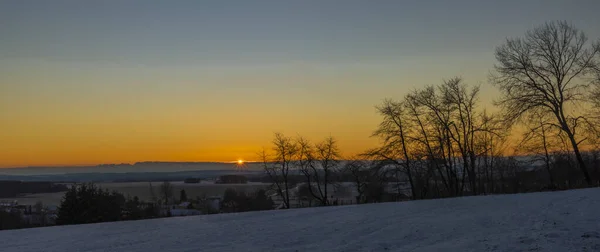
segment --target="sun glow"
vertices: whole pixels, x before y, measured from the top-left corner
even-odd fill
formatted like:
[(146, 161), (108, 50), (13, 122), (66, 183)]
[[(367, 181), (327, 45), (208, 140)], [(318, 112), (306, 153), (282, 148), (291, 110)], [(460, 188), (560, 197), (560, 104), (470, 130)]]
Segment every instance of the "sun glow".
[(244, 160), (239, 159), (238, 161), (237, 159), (237, 164), (239, 165), (243, 165), (244, 164)]

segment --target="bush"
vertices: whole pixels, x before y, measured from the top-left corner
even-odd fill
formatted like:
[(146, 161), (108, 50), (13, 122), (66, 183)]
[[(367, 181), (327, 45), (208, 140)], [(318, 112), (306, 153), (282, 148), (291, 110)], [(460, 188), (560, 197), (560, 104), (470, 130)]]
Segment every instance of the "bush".
[(246, 184), (248, 181), (247, 177), (240, 175), (222, 175), (224, 176), (220, 176), (215, 183), (220, 184)]
[(28, 227), (21, 218), (20, 214), (17, 212), (7, 212), (2, 209), (0, 209), (0, 230), (13, 229), (17, 229), (24, 228)]
[(237, 212), (258, 211), (265, 210), (269, 210), (273, 209), (274, 202), (267, 196), (265, 190), (257, 190), (253, 195), (248, 195), (243, 192), (238, 192), (235, 190), (230, 188), (225, 191), (223, 199), (221, 203), (221, 210), (228, 213)]
[(124, 220), (132, 220), (158, 217), (158, 208), (152, 204), (148, 204), (139, 201), (137, 197), (126, 200), (124, 196), (117, 192), (110, 192), (97, 187), (93, 183), (86, 184), (74, 185), (66, 192), (58, 210), (57, 225), (79, 224), (105, 222)]
[(32, 193), (45, 193), (62, 192), (68, 190), (67, 186), (61, 184), (57, 184), (50, 182), (33, 182), (11, 181), (0, 181), (0, 188), (3, 188), (0, 191), (0, 197), (5, 198), (18, 196), (19, 194)]

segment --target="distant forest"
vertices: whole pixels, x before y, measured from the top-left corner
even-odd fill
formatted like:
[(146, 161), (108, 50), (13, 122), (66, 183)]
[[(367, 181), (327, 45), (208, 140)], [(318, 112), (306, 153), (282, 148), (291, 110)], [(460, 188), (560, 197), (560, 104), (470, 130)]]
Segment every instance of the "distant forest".
[(0, 181), (0, 197), (7, 198), (16, 197), (21, 194), (46, 193), (60, 192), (67, 191), (68, 187), (62, 184), (57, 184), (50, 182), (33, 182), (11, 181)]

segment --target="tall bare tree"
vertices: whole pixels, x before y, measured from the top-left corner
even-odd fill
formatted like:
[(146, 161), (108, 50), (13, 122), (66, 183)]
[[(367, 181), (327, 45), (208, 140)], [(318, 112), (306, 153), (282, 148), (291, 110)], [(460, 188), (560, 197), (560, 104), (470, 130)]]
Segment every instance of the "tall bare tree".
[(476, 160), (475, 147), (475, 135), (480, 129), (477, 121), (478, 115), (476, 111), (476, 104), (479, 91), (479, 87), (475, 86), (470, 89), (464, 84), (460, 78), (453, 78), (443, 83), (440, 87), (442, 98), (442, 104), (447, 107), (452, 109), (450, 128), (449, 132), (452, 139), (455, 143), (462, 158), (462, 162), (463, 168), (466, 172), (471, 188), (472, 194), (478, 194), (477, 188), (477, 177), (475, 164)]
[(410, 148), (409, 135), (408, 131), (412, 128), (408, 123), (407, 115), (404, 103), (390, 100), (385, 100), (382, 105), (377, 107), (378, 112), (383, 118), (378, 128), (372, 135), (382, 139), (382, 146), (369, 152), (372, 157), (386, 160), (394, 164), (398, 169), (396, 170), (403, 173), (408, 178), (413, 199), (415, 199), (416, 195), (415, 185), (412, 162), (414, 158)]
[(580, 146), (583, 140), (578, 137), (577, 130), (585, 118), (580, 114), (571, 111), (582, 103), (589, 89), (589, 77), (596, 65), (595, 58), (599, 52), (600, 47), (590, 45), (586, 36), (583, 32), (563, 21), (558, 21), (547, 23), (527, 32), (524, 37), (507, 39), (506, 43), (496, 49), (495, 56), (498, 63), (495, 67), (496, 73), (492, 74), (491, 79), (501, 92), (502, 96), (498, 103), (504, 110), (507, 121), (516, 122), (526, 114), (533, 112), (553, 115), (554, 119), (551, 124), (565, 133), (578, 162), (581, 171), (587, 183), (591, 185), (591, 179), (581, 153)]
[[(593, 69), (595, 73), (596, 77), (594, 83), (594, 89), (591, 94), (591, 99), (594, 104), (595, 108), (599, 110), (597, 111), (600, 112), (600, 52), (598, 55), (597, 53), (596, 63)], [(600, 51), (600, 40), (594, 45), (596, 49), (594, 50)]]
[(436, 185), (439, 178), (441, 180), (446, 192), (455, 195), (458, 193), (458, 182), (454, 168), (449, 155), (447, 159), (445, 144), (448, 142), (443, 139), (449, 139), (445, 133), (447, 128), (443, 125), (447, 125), (444, 113), (436, 109), (432, 110), (431, 108), (437, 108), (435, 99), (431, 100), (423, 99), (435, 94), (434, 88), (427, 88), (422, 91), (415, 91), (405, 97), (405, 105), (408, 113), (416, 130), (415, 135), (410, 137), (417, 147), (422, 149), (431, 168), (437, 170), (438, 174), (435, 180)]
[[(464, 190), (466, 172), (464, 164), (461, 171), (457, 157), (461, 155), (458, 149), (459, 144), (454, 141), (461, 138), (456, 138), (453, 134), (452, 126), (454, 121), (456, 106), (452, 106), (445, 98), (439, 86), (428, 86), (421, 90), (415, 91), (415, 93), (408, 96), (409, 103), (418, 109), (410, 112), (416, 120), (419, 118), (419, 113), (424, 115), (425, 123), (418, 121), (421, 128), (424, 123), (428, 130), (421, 130), (420, 142), (426, 144), (428, 152), (435, 155), (430, 157), (430, 162), (434, 162), (438, 170), (440, 161), (445, 168), (445, 172), (439, 172), (440, 177), (447, 189), (447, 193), (452, 196), (460, 195)], [(431, 138), (426, 137), (426, 131), (430, 131)], [(433, 147), (433, 153), (429, 149)]]
[[(590, 92), (590, 96), (589, 96), (591, 103), (592, 101), (593, 111), (592, 110), (593, 115), (592, 118), (595, 122), (597, 127), (600, 127), (600, 64), (598, 65), (597, 65), (595, 69), (596, 75), (596, 79), (593, 86), (593, 90)], [(600, 41), (596, 46), (600, 49)], [(600, 56), (598, 56), (598, 60), (600, 63)]]
[(593, 107), (591, 119), (593, 121), (594, 138), (596, 146), (597, 151), (599, 146), (600, 148), (600, 70), (598, 70), (597, 77), (598, 75), (597, 80), (595, 84), (594, 90), (590, 93), (591, 100), (593, 104)]
[(270, 154), (264, 149), (260, 155), (263, 162), (263, 168), (272, 181), (277, 193), (282, 199), (285, 208), (290, 208), (290, 184), (289, 177), (290, 171), (295, 170), (296, 165), (300, 151), (298, 144), (292, 139), (280, 133), (276, 133), (273, 142), (272, 140), (273, 148), (273, 154)]
[[(431, 134), (435, 141), (435, 147), (438, 158), (446, 169), (446, 174), (439, 174), (445, 186), (452, 189), (454, 195), (462, 193), (467, 181), (471, 194), (478, 194), (476, 162), (477, 155), (475, 148), (476, 134), (482, 131), (482, 117), (481, 112), (477, 110), (477, 99), (479, 92), (479, 86), (469, 87), (459, 78), (452, 78), (437, 86), (430, 86), (408, 97), (413, 117), (418, 118), (418, 113), (415, 108), (422, 107), (421, 111), (427, 115), (429, 127), (434, 127)], [(431, 156), (432, 150), (428, 143), (427, 151)], [(432, 166), (439, 170), (439, 164)], [(420, 139), (427, 139), (428, 137), (423, 138), (424, 134)], [(419, 122), (419, 126), (423, 124)]]
[(310, 194), (322, 204), (320, 205), (330, 205), (329, 192), (332, 187), (332, 177), (339, 169), (340, 159), (340, 155), (336, 140), (332, 137), (328, 137), (323, 141), (312, 146), (305, 138), (299, 138), (298, 142), (298, 146), (300, 146), (300, 151), (299, 166), (301, 171), (306, 177)]

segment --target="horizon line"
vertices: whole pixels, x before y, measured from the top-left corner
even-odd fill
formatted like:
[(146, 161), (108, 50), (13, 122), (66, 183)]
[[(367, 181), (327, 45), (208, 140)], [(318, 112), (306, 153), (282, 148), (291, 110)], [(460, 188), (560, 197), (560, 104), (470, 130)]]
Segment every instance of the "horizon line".
[[(138, 161), (130, 163), (126, 162), (120, 163), (111, 163), (89, 164), (73, 164), (63, 165), (59, 164), (55, 165), (41, 165), (19, 166), (12, 166), (0, 167), (0, 169), (15, 169), (38, 168), (78, 168), (91, 167), (114, 166), (118, 166), (123, 165), (134, 166), (140, 164), (162, 163), (165, 164), (234, 164), (238, 162), (237, 160), (233, 161)], [(258, 163), (258, 161), (245, 161), (244, 159), (244, 163)]]
[[(159, 164), (161, 163), (166, 164), (237, 164), (239, 160), (235, 160), (231, 161), (138, 161), (130, 163), (125, 162), (123, 163), (112, 163), (90, 164), (81, 164), (59, 165), (44, 165), (22, 166), (8, 166), (4, 167), (0, 166), (0, 170), (3, 169), (21, 169), (44, 168), (86, 168), (91, 167), (114, 166), (118, 166), (123, 165), (134, 166), (140, 164), (150, 164), (154, 163)], [(243, 164), (249, 164), (262, 163), (262, 161), (258, 161), (252, 160), (248, 161), (243, 159)], [(506, 157), (522, 157), (531, 156), (534, 154), (526, 154), (522, 155), (506, 155)], [(340, 159), (340, 161), (348, 161), (352, 159)]]

